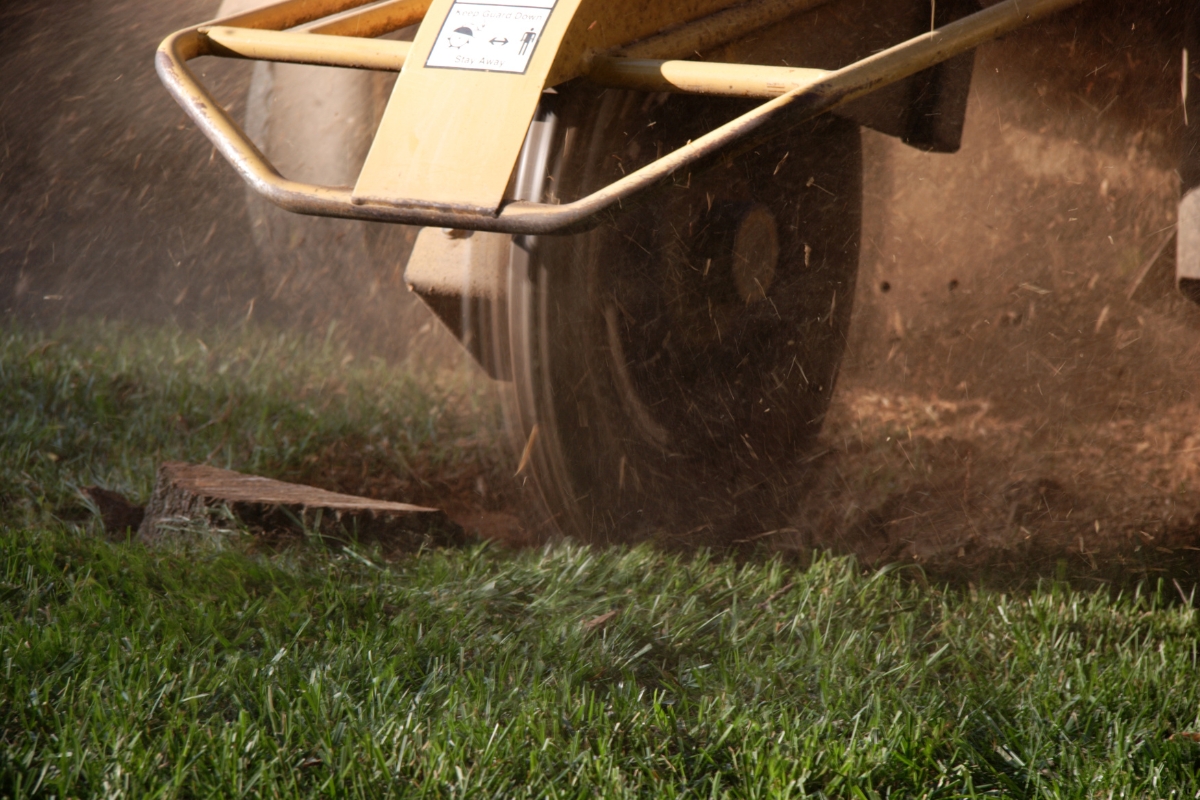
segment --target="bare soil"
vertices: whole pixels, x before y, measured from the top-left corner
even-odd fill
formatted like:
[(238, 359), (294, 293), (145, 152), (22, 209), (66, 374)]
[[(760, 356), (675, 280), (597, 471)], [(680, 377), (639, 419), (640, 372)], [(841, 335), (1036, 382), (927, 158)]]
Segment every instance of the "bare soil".
[(817, 454), (801, 485), (807, 498), (792, 531), (781, 532), (779, 548), (807, 551), (817, 548), (855, 554), (866, 566), (898, 561), (921, 564), (928, 572), (956, 581), (1018, 582), (1065, 573), (1121, 583), (1158, 575), (1190, 581), (1200, 577), (1200, 425), (1200, 412), (1184, 406), (1144, 424), (1125, 418), (1068, 428), (1039, 426), (1028, 420), (1006, 420), (985, 400), (953, 401), (861, 389), (844, 393), (825, 430), (825, 449)]
[(777, 548), (806, 550), (817, 547), (856, 554), (867, 564), (907, 560), (946, 578), (1011, 582), (1061, 574), (1121, 582), (1158, 575), (1191, 581), (1200, 576), (1199, 411), (1196, 404), (1200, 311), (1175, 293), (1173, 224), (1179, 188), (1174, 167), (1183, 120), (1179, 99), (1180, 56), (1172, 29), (1178, 8), (1089, 3), (1074, 12), (979, 49), (962, 151), (950, 156), (920, 153), (878, 136), (867, 134), (866, 225), (855, 322), (838, 392), (818, 453), (800, 484), (805, 498), (792, 531), (778, 535)]

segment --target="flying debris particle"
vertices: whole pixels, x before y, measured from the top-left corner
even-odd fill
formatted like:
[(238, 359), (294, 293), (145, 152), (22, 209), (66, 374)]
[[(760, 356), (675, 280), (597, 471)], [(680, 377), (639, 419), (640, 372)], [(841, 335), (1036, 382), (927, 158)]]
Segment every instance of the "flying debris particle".
[[(1132, 299), (1152, 268), (1164, 251), (1169, 243), (1175, 240), (1175, 233), (1173, 229), (1170, 234), (1163, 239), (1155, 250), (1151, 255), (1140, 267), (1126, 294), (1126, 299)], [(1108, 239), (1112, 240), (1111, 235)]]
[(790, 151), (784, 153), (784, 155), (778, 163), (773, 172), (773, 176), (777, 175), (790, 155)]
[(745, 444), (749, 450), (751, 455), (754, 460), (760, 460), (756, 452), (752, 446), (747, 435), (743, 433), (742, 438)]
[(810, 176), (805, 185), (808, 188), (816, 188), (832, 196), (836, 196), (834, 193), (816, 183), (815, 176)]
[(619, 612), (616, 609), (583, 622), (582, 626), (587, 632), (603, 626), (608, 622), (615, 618)]
[(1182, 48), (1181, 93), (1181, 104), (1183, 109), (1185, 126), (1189, 125), (1187, 110), (1189, 75), (1189, 52), (1187, 48)]
[(1094, 332), (1099, 334), (1109, 314), (1110, 306), (1106, 304), (1102, 309), (1097, 319)]
[(533, 448), (539, 432), (539, 425), (535, 422), (531, 430), (526, 444), (524, 448), (516, 471), (514, 477), (520, 475), (526, 468), (530, 460)]

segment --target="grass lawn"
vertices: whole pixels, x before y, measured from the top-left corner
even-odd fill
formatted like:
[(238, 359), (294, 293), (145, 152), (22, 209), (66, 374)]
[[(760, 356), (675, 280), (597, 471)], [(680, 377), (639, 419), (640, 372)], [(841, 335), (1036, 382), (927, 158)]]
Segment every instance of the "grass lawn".
[(1114, 597), (1049, 583), (1030, 593), (960, 592), (930, 586), (911, 568), (865, 574), (846, 559), (820, 558), (806, 571), (769, 559), (746, 563), (633, 549), (594, 550), (568, 544), (514, 552), (486, 545), (385, 560), (368, 550), (306, 542), (269, 550), (238, 534), (154, 547), (106, 539), (77, 489), (93, 482), (145, 500), (157, 461), (177, 457), (284, 477), (301, 473), (347, 442), (395, 473), (501, 469), (473, 420), (495, 412), (478, 394), (376, 362), (359, 366), (331, 345), (239, 332), (201, 342), (193, 335), (92, 325), (52, 337), (8, 331), (0, 341), (0, 797), (176, 796), (483, 797), (1200, 797), (1200, 745), (1183, 734), (1200, 731), (1196, 612), (1169, 583)]

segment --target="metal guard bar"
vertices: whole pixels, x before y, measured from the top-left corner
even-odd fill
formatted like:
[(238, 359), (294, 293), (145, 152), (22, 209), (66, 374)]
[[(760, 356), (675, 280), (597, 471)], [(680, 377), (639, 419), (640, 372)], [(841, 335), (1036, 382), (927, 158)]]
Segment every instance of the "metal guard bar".
[(798, 88), (769, 101), (584, 198), (561, 205), (516, 201), (505, 204), (496, 215), (416, 204), (354, 203), (350, 187), (325, 187), (287, 180), (269, 161), (198, 81), (185, 62), (215, 52), (199, 26), (175, 33), (162, 42), (156, 57), (156, 68), (164, 84), (186, 112), (236, 170), (258, 193), (286, 210), (304, 214), (428, 226), (533, 235), (561, 232), (577, 227), (622, 200), (663, 181), (677, 171), (728, 146), (770, 122), (798, 124), (881, 87), (903, 79), (1043, 17), (1082, 2), (1078, 0), (1008, 0), (830, 73), (814, 85)]

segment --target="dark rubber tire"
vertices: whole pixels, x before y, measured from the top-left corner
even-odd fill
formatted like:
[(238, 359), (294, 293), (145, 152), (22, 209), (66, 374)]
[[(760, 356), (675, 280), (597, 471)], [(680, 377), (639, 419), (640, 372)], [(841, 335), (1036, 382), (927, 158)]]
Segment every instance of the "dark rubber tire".
[[(586, 233), (517, 240), (510, 272), (506, 330), (515, 384), (513, 427), (548, 515), (561, 530), (593, 542), (657, 541), (663, 544), (726, 546), (784, 526), (799, 500), (794, 491), (799, 464), (810, 452), (830, 402), (850, 320), (861, 229), (861, 142), (857, 125), (829, 117), (731, 154), (623, 205)], [(545, 196), (568, 203), (704, 133), (748, 108), (742, 101), (579, 88), (557, 97), (557, 126), (549, 157)], [(772, 249), (741, 244), (756, 230), (778, 249), (773, 270), (746, 257)]]

